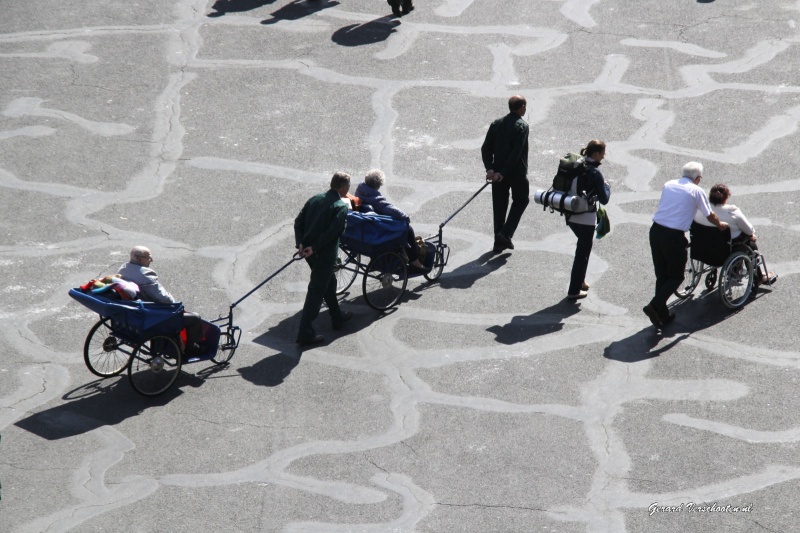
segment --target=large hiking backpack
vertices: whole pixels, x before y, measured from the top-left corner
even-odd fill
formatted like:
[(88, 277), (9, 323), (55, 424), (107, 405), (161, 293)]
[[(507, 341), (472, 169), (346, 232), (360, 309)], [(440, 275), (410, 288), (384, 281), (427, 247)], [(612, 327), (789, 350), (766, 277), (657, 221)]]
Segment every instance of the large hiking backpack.
[[(553, 179), (551, 190), (560, 193), (559, 198), (563, 200), (559, 202), (548, 202), (550, 208), (563, 214), (571, 214), (582, 213), (596, 210), (596, 202), (591, 191), (587, 191), (586, 176), (588, 169), (584, 157), (578, 154), (569, 152), (560, 159), (557, 172)], [(578, 199), (571, 203), (572, 209), (564, 207), (564, 200), (571, 198), (570, 193), (573, 183), (577, 179), (576, 189)]]

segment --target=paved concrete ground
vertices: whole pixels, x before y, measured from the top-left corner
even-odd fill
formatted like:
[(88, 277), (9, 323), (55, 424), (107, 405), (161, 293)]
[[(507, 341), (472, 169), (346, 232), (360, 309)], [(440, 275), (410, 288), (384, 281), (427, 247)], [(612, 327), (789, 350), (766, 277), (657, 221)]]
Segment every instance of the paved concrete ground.
[[(188, 0), (91, 3), (39, 0), (3, 3), (0, 21), (0, 274), (0, 532), (110, 531), (517, 532), (786, 532), (800, 529), (795, 496), (800, 488), (797, 304), (800, 293), (800, 166), (799, 1), (418, 0), (415, 12), (396, 20), (383, 0)], [(297, 263), (237, 307), (235, 321), (245, 333), (230, 366), (188, 365), (174, 388), (154, 401), (134, 394), (125, 376), (98, 381), (82, 363), (82, 344), (96, 317), (66, 295), (69, 288), (117, 269), (134, 243), (151, 246), (161, 280), (193, 310), (214, 318), (291, 257), (293, 219), (304, 199), (324, 189), (333, 171), (346, 170), (358, 178), (374, 166), (388, 172), (387, 196), (411, 214), (418, 233), (429, 234), (481, 185), (480, 144), (489, 121), (505, 113), (507, 97), (517, 92), (529, 98), (531, 189), (547, 187), (559, 155), (597, 137), (609, 143), (603, 172), (612, 184), (611, 235), (595, 243), (589, 274), (590, 297), (574, 305), (564, 300), (575, 239), (559, 217), (531, 203), (510, 253), (490, 257), (490, 196), (487, 190), (444, 228), (451, 259), (437, 284), (413, 279), (400, 307), (382, 315), (365, 306), (358, 280), (343, 301), (357, 315), (344, 331), (333, 333), (326, 311), (317, 320), (326, 343), (301, 353), (293, 343), (309, 272)], [(694, 298), (675, 307), (678, 321), (658, 335), (641, 311), (654, 286), (646, 233), (662, 185), (689, 159), (705, 163), (704, 187), (722, 180), (756, 226), (761, 247), (780, 280), (736, 313), (725, 310), (714, 291), (697, 290)]]

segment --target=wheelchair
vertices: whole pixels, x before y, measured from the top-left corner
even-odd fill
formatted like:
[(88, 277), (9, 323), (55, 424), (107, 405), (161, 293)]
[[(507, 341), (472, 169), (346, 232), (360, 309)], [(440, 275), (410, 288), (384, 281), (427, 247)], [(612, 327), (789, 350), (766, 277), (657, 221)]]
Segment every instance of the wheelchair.
[(730, 309), (737, 309), (743, 306), (761, 281), (757, 275), (759, 271), (768, 272), (763, 255), (743, 243), (733, 243), (729, 228), (721, 231), (715, 227), (703, 225), (693, 222), (690, 231), (689, 259), (685, 271), (685, 284), (673, 293), (680, 299), (688, 298), (699, 284), (702, 276), (706, 274), (705, 285), (710, 292), (718, 284), (718, 293), (723, 305)]

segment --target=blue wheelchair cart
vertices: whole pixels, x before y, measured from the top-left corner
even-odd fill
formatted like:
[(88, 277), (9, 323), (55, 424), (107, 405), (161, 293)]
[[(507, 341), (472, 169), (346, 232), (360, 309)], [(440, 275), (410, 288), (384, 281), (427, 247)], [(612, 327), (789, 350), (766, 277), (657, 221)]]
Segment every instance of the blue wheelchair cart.
[(146, 302), (139, 300), (117, 300), (79, 288), (70, 289), (69, 296), (99, 315), (99, 319), (90, 330), (86, 338), (83, 352), (85, 365), (94, 374), (100, 377), (113, 377), (127, 370), (130, 385), (139, 393), (146, 396), (155, 396), (166, 391), (174, 384), (184, 364), (210, 360), (218, 365), (227, 365), (238, 347), (241, 334), (241, 329), (233, 324), (233, 309), (240, 303), (294, 262), (300, 259), (296, 253), (291, 260), (237, 301), (230, 305), (228, 315), (210, 321), (202, 320), (203, 339), (199, 342), (200, 348), (196, 353), (187, 354), (185, 350), (186, 340), (182, 303), (165, 304)]
[(409, 269), (406, 253), (408, 222), (370, 213), (366, 214), (352, 211), (348, 213), (345, 233), (340, 239), (335, 273), (337, 282), (337, 294), (342, 294), (352, 285), (358, 275), (362, 274), (362, 292), (367, 304), (377, 310), (384, 311), (396, 306), (404, 294), (409, 278), (422, 276), (429, 281), (435, 281), (440, 277), (449, 259), (449, 247), (443, 240), (443, 227), (485, 189), (490, 183), (486, 183), (438, 226), (438, 234), (423, 239), (426, 250), (420, 260), (426, 268), (426, 272), (414, 272)]

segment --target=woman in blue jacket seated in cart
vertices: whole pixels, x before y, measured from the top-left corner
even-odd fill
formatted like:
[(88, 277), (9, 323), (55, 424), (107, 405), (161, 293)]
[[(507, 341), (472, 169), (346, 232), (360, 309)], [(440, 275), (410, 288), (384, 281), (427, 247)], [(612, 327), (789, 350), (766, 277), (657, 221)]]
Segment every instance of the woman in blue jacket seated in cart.
[(394, 219), (409, 221), (408, 232), (408, 244), (405, 249), (408, 256), (411, 272), (426, 273), (431, 270), (426, 268), (420, 260), (414, 231), (410, 224), (410, 218), (406, 213), (389, 202), (379, 191), (380, 187), (386, 183), (385, 173), (378, 169), (373, 169), (366, 174), (364, 181), (358, 185), (354, 195), (361, 200), (361, 209), (365, 212), (373, 211), (378, 214), (388, 216)]

